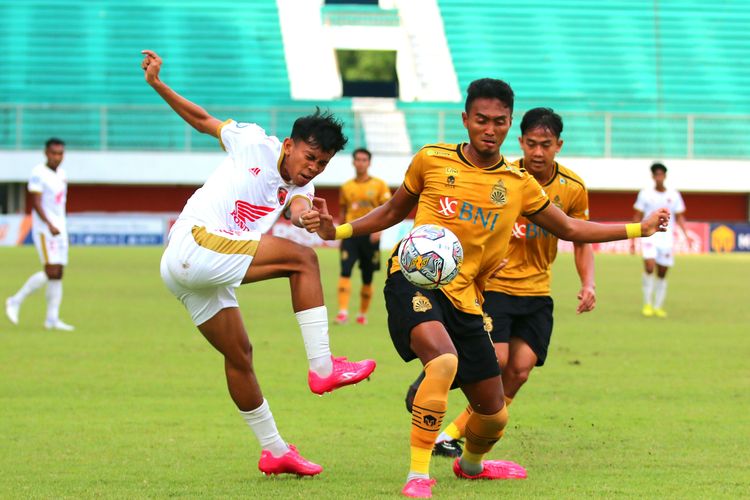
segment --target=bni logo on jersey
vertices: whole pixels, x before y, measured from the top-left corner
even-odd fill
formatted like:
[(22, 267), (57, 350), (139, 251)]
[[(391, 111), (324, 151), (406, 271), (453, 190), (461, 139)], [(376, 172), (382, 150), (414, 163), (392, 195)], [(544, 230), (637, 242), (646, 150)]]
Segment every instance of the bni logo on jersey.
[(480, 207), (466, 201), (462, 201), (449, 197), (439, 197), (439, 206), (436, 211), (438, 215), (445, 218), (456, 218), (461, 221), (468, 222), (475, 225), (479, 225), (486, 229), (493, 231), (499, 218), (499, 211)]

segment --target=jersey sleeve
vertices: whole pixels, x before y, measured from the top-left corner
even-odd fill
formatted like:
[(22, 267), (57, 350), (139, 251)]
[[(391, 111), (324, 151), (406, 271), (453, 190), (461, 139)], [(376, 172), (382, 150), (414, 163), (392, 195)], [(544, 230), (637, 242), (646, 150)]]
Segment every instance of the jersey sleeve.
[(38, 171), (34, 169), (31, 174), (28, 184), (27, 188), (29, 192), (38, 193), (43, 193), (43, 182), (41, 176)]
[(680, 193), (679, 192), (675, 192), (676, 194), (674, 206), (674, 213), (677, 214), (681, 214), (685, 212), (686, 210), (685, 204), (683, 199)]
[(638, 194), (638, 195), (633, 207), (636, 210), (645, 214), (647, 211), (647, 204), (645, 195), (642, 189)]
[(424, 155), (420, 150), (413, 158), (405, 174), (403, 185), (407, 192), (415, 196), (419, 196), (424, 187), (424, 176), (425, 160)]
[(521, 212), (523, 216), (530, 216), (540, 212), (546, 208), (550, 203), (549, 197), (533, 176), (527, 174), (522, 188), (523, 202)]
[(242, 150), (254, 145), (262, 143), (266, 137), (265, 131), (259, 126), (253, 123), (239, 122), (230, 119), (222, 123), (219, 127), (218, 131), (219, 141), (222, 148), (232, 156), (240, 154)]
[(589, 220), (589, 214), (588, 193), (584, 186), (582, 187), (575, 196), (570, 207), (568, 214), (570, 217), (583, 220)]

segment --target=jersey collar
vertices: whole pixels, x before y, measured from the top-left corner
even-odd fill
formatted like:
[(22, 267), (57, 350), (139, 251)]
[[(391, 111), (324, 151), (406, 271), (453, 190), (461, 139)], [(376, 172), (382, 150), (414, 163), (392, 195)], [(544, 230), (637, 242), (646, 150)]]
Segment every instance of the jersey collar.
[(459, 156), (460, 160), (469, 166), (483, 170), (488, 171), (492, 171), (496, 170), (505, 165), (505, 160), (504, 156), (500, 153), (500, 158), (498, 162), (492, 166), (486, 167), (480, 167), (475, 165), (465, 157), (462, 150), (464, 143), (458, 143), (456, 149), (457, 155)]
[[(559, 173), (559, 166), (558, 162), (555, 162), (554, 167), (554, 172), (552, 176), (550, 178), (543, 186), (544, 187), (551, 185), (552, 183), (557, 177)], [(525, 167), (523, 165), (524, 161), (523, 157), (518, 160), (519, 167), (523, 170), (525, 170)]]

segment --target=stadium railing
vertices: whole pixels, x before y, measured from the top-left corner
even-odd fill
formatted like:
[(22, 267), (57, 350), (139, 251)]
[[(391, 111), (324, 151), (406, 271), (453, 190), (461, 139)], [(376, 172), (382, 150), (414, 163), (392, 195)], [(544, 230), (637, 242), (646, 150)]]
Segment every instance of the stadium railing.
[[(0, 104), (0, 149), (12, 150), (37, 149), (51, 135), (65, 138), (71, 149), (98, 150), (205, 151), (215, 149), (216, 144), (213, 138), (198, 133), (182, 122), (168, 107), (152, 105), (85, 105)], [(564, 123), (565, 155), (588, 157), (644, 157), (750, 159), (750, 143), (745, 140), (745, 132), (750, 126), (750, 115), (687, 113), (658, 114), (631, 112), (567, 112), (563, 113)], [(428, 109), (400, 109), (394, 112), (404, 113), (413, 149), (435, 142), (460, 142), (467, 139), (458, 108), (433, 106)], [(211, 112), (218, 117), (258, 123), (271, 135), (286, 137), (296, 117), (310, 113), (313, 106), (269, 107), (212, 107)], [(360, 115), (349, 106), (330, 105), (329, 109), (343, 120), (349, 140), (348, 150), (367, 145)], [(505, 141), (504, 150), (507, 154), (519, 154), (516, 125)], [(525, 111), (516, 109), (514, 114), (517, 122)], [(385, 154), (394, 152), (383, 149), (375, 152)]]

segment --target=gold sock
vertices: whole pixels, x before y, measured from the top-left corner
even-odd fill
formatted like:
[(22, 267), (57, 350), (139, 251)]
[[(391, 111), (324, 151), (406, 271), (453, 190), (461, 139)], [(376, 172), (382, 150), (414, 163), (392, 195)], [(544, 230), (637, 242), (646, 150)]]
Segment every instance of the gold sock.
[(350, 278), (346, 277), (340, 277), (338, 285), (338, 297), (339, 311), (344, 311), (348, 309), (349, 302), (350, 298), (351, 287)]
[(501, 410), (494, 414), (490, 415), (486, 415), (475, 412), (472, 413), (467, 422), (466, 429), (466, 444), (462, 459), (470, 463), (480, 464), (485, 454), (490, 451), (496, 442), (502, 437), (504, 429), (508, 421), (508, 413), (507, 406), (503, 406)]
[(418, 389), (414, 399), (412, 410), (411, 439), (411, 472), (429, 474), (429, 466), (433, 447), (440, 430), (447, 406), (448, 394), (457, 370), (458, 358), (453, 354), (443, 354), (432, 360), (425, 365), (425, 377)]
[(360, 314), (366, 315), (369, 309), (372, 296), (372, 284), (362, 285), (360, 296)]
[(453, 422), (451, 422), (444, 432), (452, 438), (452, 439), (457, 440), (463, 438), (465, 434), (465, 430), (466, 424), (470, 416), (474, 412), (470, 405), (467, 405), (463, 412), (456, 417)]

